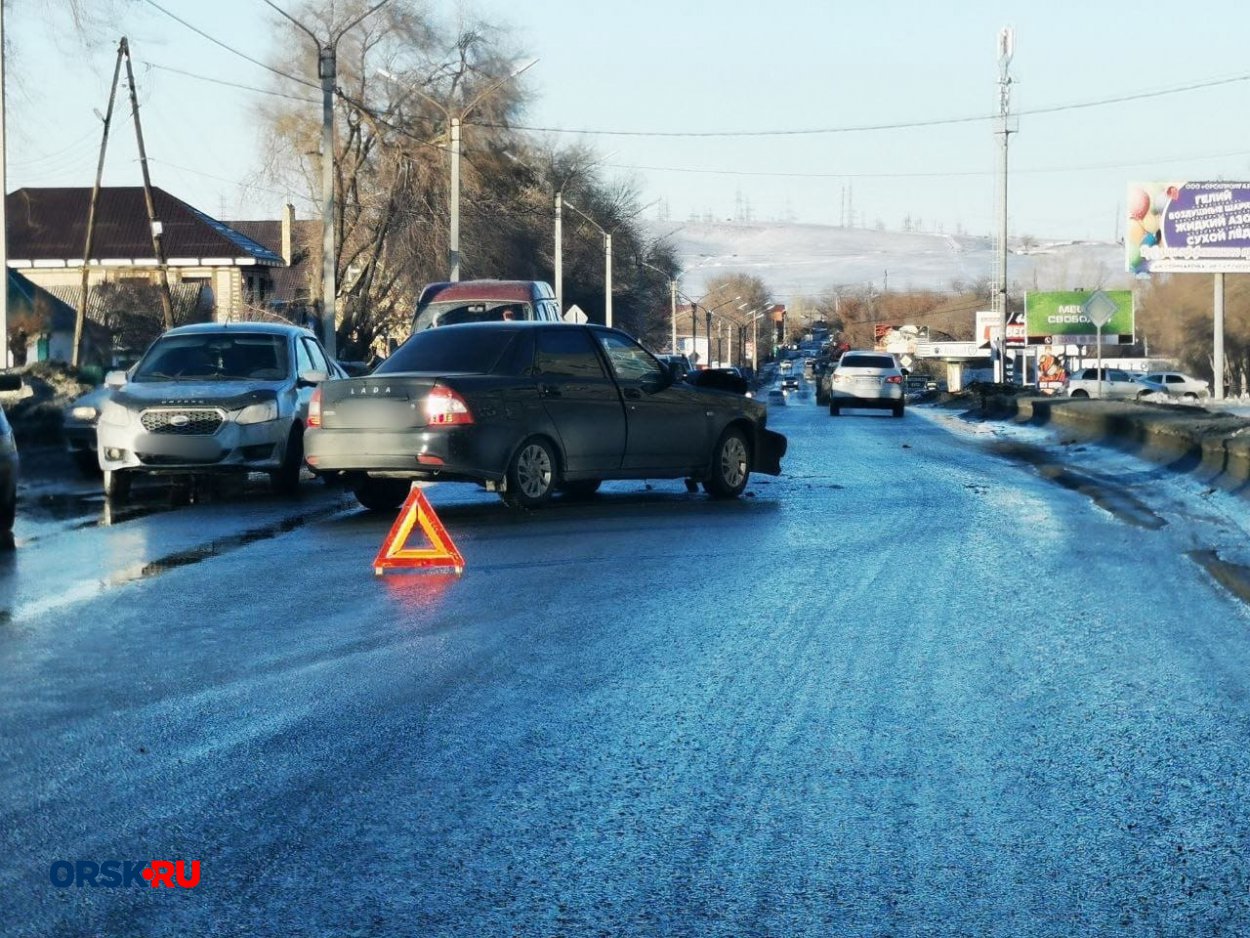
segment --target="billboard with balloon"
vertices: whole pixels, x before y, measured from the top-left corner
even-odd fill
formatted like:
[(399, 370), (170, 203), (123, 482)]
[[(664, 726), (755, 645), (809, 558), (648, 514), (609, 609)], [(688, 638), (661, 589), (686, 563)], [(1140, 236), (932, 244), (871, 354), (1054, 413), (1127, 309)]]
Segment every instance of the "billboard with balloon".
[(1125, 242), (1127, 270), (1131, 273), (1144, 276), (1153, 272), (1238, 273), (1250, 272), (1250, 182), (1192, 181), (1131, 183), (1128, 189), (1128, 216)]

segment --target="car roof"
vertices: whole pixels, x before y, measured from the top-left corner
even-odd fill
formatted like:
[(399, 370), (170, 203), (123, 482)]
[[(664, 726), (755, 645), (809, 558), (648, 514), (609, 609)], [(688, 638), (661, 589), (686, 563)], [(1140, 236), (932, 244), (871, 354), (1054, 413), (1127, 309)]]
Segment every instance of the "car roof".
[(250, 321), (246, 322), (216, 322), (191, 324), (179, 326), (167, 331), (162, 335), (186, 335), (204, 333), (246, 332), (279, 335), (299, 335), (316, 338), (315, 334), (307, 328), (289, 323), (259, 322)]
[(477, 280), (450, 282), (437, 282), (426, 285), (421, 294), (418, 304), (459, 300), (497, 300), (526, 302), (552, 296), (550, 288), (542, 281), (482, 279)]

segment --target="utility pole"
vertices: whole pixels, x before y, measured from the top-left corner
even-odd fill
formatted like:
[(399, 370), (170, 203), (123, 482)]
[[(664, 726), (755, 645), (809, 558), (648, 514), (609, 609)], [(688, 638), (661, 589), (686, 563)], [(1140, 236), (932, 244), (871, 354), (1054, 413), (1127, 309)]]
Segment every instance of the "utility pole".
[(612, 233), (605, 230), (604, 235), (605, 265), (605, 325), (610, 328), (613, 326), (612, 289)]
[(1006, 380), (1008, 310), (1007, 306), (1008, 286), (1007, 282), (1008, 168), (1008, 152), (1011, 129), (1009, 125), (1011, 78), (1009, 74), (1009, 68), (1014, 52), (1014, 29), (1005, 26), (1000, 32), (998, 41), (999, 89), (999, 127), (998, 132), (1001, 136), (1001, 147), (999, 177), (999, 231), (998, 260), (999, 288), (997, 297), (1000, 327), (1000, 353), (997, 364), (996, 380), (1005, 384)]
[(71, 363), (76, 369), (79, 365), (80, 349), (88, 304), (90, 262), (93, 248), (96, 213), (109, 134), (126, 40), (124, 36), (119, 44), (107, 107), (103, 120), (102, 137), (95, 180), (89, 205), (86, 229), (80, 294), (76, 319)]
[[(125, 58), (128, 83), (141, 170), (152, 244), (158, 265), (165, 330), (173, 328), (174, 324), (167, 265), (162, 240), (162, 226), (156, 215), (145, 148), (142, 133), (136, 87), (127, 40), (123, 37), (119, 45), (119, 50)], [(84, 258), (85, 265), (89, 258)]]
[(563, 293), (562, 224), (563, 198), (561, 189), (555, 193), (554, 200), (555, 219), (554, 226), (554, 267), (555, 293), (559, 314), (562, 318), (564, 312)]
[(321, 333), (322, 343), (331, 361), (337, 358), (336, 322), (336, 242), (334, 222), (334, 171), (335, 167), (333, 99), (336, 88), (336, 46), (345, 33), (390, 1), (380, 0), (341, 28), (330, 33), (324, 42), (309, 28), (276, 5), (272, 0), (263, 1), (311, 38), (317, 49), (318, 59), (318, 71), (322, 92), (321, 173), (323, 216)]
[(674, 278), (670, 278), (670, 294), (671, 314), (670, 318), (671, 334), (671, 350), (673, 354), (678, 354), (677, 333), (677, 280)]

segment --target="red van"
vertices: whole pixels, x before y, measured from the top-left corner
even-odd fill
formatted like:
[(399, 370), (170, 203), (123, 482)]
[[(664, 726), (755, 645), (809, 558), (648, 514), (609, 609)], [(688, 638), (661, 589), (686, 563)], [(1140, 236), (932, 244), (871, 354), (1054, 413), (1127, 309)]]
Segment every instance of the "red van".
[(439, 326), (464, 323), (515, 320), (560, 321), (560, 314), (552, 287), (547, 282), (515, 280), (471, 280), (467, 281), (430, 283), (422, 290), (412, 321), (412, 333)]

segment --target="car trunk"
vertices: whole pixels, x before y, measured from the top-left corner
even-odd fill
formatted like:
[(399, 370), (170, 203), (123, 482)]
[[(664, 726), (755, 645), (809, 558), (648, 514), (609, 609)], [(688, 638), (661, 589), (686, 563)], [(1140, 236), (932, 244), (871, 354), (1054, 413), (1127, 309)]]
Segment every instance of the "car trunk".
[(320, 386), (322, 397), (322, 427), (329, 429), (363, 429), (398, 430), (423, 427), (427, 422), (424, 400), (439, 378), (433, 375), (384, 375), (325, 382)]

